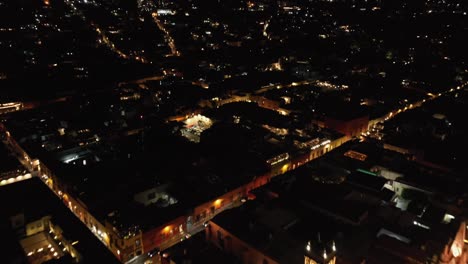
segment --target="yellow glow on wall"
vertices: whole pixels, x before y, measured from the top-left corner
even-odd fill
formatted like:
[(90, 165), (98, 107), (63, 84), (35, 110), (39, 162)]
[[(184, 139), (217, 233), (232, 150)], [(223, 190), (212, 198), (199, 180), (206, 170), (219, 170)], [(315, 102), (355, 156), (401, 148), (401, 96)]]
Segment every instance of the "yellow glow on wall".
[(171, 226), (170, 225), (166, 226), (162, 231), (165, 233), (167, 233), (171, 230)]
[(107, 233), (105, 232), (103, 232), (103, 240), (105, 241), (106, 245), (109, 245), (110, 243), (110, 239)]
[(223, 200), (221, 199), (217, 199), (214, 203), (214, 204), (216, 207), (220, 207), (222, 203)]

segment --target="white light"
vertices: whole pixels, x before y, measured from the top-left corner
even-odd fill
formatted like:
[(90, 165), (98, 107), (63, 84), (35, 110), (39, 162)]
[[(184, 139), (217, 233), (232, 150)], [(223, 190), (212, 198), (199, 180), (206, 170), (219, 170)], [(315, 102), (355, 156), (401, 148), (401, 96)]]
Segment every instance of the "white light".
[(459, 257), (461, 255), (462, 251), (460, 247), (455, 243), (454, 243), (451, 248), (452, 253), (455, 258)]
[(413, 224), (425, 229), (430, 230), (430, 227), (421, 223), (417, 222), (418, 221), (413, 221)]

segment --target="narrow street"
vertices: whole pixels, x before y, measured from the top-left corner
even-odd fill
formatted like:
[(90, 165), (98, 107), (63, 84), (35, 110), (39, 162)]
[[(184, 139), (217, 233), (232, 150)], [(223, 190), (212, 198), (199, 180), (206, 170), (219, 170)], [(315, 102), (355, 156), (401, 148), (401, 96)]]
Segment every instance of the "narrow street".
[(154, 21), (158, 27), (165, 35), (165, 40), (167, 43), (171, 51), (170, 57), (171, 56), (179, 56), (181, 55), (179, 51), (178, 51), (174, 40), (170, 34), (170, 32), (166, 29), (164, 25), (159, 19), (157, 13), (153, 12), (152, 15)]

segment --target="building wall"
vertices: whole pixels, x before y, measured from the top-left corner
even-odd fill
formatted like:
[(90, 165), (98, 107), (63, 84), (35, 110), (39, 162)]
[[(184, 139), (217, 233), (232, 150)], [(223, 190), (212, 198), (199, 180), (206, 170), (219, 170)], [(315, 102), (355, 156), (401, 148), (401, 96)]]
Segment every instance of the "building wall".
[(267, 183), (270, 178), (270, 174), (266, 174), (255, 178), (249, 183), (220, 196), (215, 199), (195, 207), (192, 212), (179, 217), (163, 226), (158, 227), (147, 231), (143, 233), (143, 240), (144, 252), (148, 252), (156, 248), (163, 250), (177, 243), (187, 235), (203, 229), (205, 223), (212, 219), (213, 217), (227, 209), (240, 205), (242, 199), (246, 199), (250, 191)]
[(148, 252), (154, 249), (158, 248), (162, 250), (171, 246), (175, 244), (181, 240), (186, 234), (186, 229), (185, 225), (186, 221), (186, 216), (181, 216), (161, 226), (151, 229), (147, 231), (142, 234), (142, 240), (144, 252)]
[(323, 155), (340, 146), (350, 140), (351, 138), (347, 136), (343, 136), (341, 137), (330, 141), (330, 143), (305, 153), (301, 155), (295, 155), (289, 160), (285, 162), (279, 164), (272, 167), (272, 177), (283, 174), (289, 170), (293, 170)]
[(44, 231), (49, 227), (50, 217), (48, 216), (29, 223), (26, 226), (26, 236), (30, 236), (35, 234)]
[(227, 253), (235, 256), (244, 264), (279, 264), (279, 263), (243, 241), (227, 231), (215, 223), (211, 221), (205, 230), (206, 239), (219, 248)]
[(466, 228), (467, 230), (466, 222), (462, 221), (455, 236), (446, 244), (443, 250), (440, 254), (439, 260), (439, 264), (449, 264), (467, 263), (468, 259), (468, 247), (464, 240), (466, 236)]
[(369, 119), (368, 115), (363, 117), (358, 118), (351, 120), (343, 121), (330, 118), (325, 118), (324, 123), (325, 127), (332, 129), (351, 137), (358, 137), (363, 133), (367, 131), (369, 124)]

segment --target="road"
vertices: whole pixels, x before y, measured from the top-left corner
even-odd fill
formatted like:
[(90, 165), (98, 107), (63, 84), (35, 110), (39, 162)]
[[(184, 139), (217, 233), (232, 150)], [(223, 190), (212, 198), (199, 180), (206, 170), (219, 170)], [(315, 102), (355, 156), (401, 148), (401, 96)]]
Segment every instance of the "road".
[(262, 35), (268, 39), (269, 40), (271, 40), (271, 36), (270, 35), (267, 31), (270, 24), (269, 24), (271, 19), (270, 17), (270, 19), (265, 22), (264, 22), (262, 30)]
[(289, 88), (297, 86), (308, 85), (316, 83), (316, 81), (309, 81), (305, 80), (303, 81), (293, 82), (289, 84), (274, 84), (263, 86), (259, 89), (255, 91), (255, 94), (260, 94), (270, 90), (277, 89)]
[(136, 84), (140, 85), (144, 84), (149, 81), (157, 81), (164, 80), (166, 77), (166, 75), (161, 75), (163, 76), (153, 76), (142, 78), (137, 80), (129, 81), (120, 82), (118, 85), (118, 87), (122, 87), (123, 85), (132, 84)]
[(165, 28), (164, 24), (160, 21), (156, 12), (153, 12), (152, 15), (154, 21), (158, 27), (165, 35), (165, 40), (167, 43), (171, 51), (170, 57), (171, 56), (179, 56), (181, 55), (179, 51), (178, 51), (174, 40), (170, 34), (170, 32)]
[[(208, 216), (194, 224), (189, 232), (187, 232), (173, 236), (172, 238), (166, 241), (159, 247), (161, 252), (175, 245), (181, 241), (188, 239), (192, 236), (200, 232), (204, 231), (205, 227), (204, 223), (209, 221), (218, 214), (222, 212), (242, 205), (242, 201), (236, 201), (238, 202), (227, 204), (226, 206), (219, 209), (213, 214)], [(124, 264), (160, 264), (160, 256), (157, 254), (150, 258), (146, 253), (134, 258), (130, 261), (129, 261)]]
[[(427, 98), (414, 102), (408, 102), (404, 105), (399, 108), (392, 111), (387, 114), (382, 121), (384, 122), (394, 118), (398, 115), (412, 109), (418, 108), (426, 103), (441, 97), (445, 95), (449, 95), (458, 91), (459, 91), (464, 88), (468, 85), (468, 81), (456, 87), (454, 87), (443, 92), (437, 94), (427, 93)], [(380, 129), (375, 129), (374, 134), (374, 135), (380, 133)], [(370, 135), (371, 130), (370, 132), (369, 130), (366, 135)]]
[[(148, 63), (148, 62), (145, 58), (138, 56), (133, 56), (126, 54), (122, 51), (118, 49), (114, 43), (107, 37), (103, 30), (100, 29), (95, 23), (91, 22), (89, 24), (92, 29), (97, 33), (99, 37), (98, 42), (101, 44), (103, 44), (110, 50), (118, 56), (123, 59), (128, 59), (137, 61), (143, 63)], [(64, 3), (71, 9), (74, 14), (80, 17), (83, 21), (83, 22), (87, 22), (87, 19), (82, 11), (77, 8), (74, 4), (72, 0), (65, 0)]]

